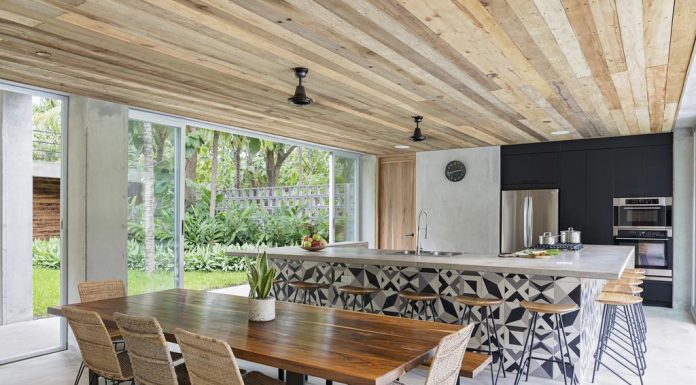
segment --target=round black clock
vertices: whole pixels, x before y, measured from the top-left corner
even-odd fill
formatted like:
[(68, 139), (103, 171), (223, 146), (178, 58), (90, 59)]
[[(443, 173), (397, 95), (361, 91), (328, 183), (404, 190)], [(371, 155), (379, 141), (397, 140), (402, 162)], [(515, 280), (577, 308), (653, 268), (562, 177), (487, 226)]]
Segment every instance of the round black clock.
[(462, 162), (458, 161), (452, 161), (447, 164), (445, 171), (445, 176), (449, 181), (456, 182), (461, 181), (465, 177), (466, 173), (466, 167)]

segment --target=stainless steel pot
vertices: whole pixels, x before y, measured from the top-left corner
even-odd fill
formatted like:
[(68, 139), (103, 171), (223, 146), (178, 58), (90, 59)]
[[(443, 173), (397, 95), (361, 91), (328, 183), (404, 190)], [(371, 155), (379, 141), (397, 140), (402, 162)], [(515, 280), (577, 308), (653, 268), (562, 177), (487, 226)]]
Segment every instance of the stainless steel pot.
[(557, 243), (557, 238), (559, 237), (558, 235), (554, 235), (553, 236), (551, 232), (544, 232), (543, 234), (538, 237), (539, 242), (538, 243), (542, 245), (553, 245)]
[(563, 243), (581, 243), (581, 231), (579, 231), (575, 230), (571, 227), (566, 230), (560, 232), (560, 242)]

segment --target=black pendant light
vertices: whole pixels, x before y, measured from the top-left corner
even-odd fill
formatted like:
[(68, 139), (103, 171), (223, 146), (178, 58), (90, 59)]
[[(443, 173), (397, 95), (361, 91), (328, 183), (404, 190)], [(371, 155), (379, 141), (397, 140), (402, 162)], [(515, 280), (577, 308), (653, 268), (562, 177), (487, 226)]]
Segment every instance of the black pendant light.
[(309, 70), (303, 67), (296, 67), (292, 69), (299, 81), (298, 87), (296, 87), (294, 95), (292, 97), (288, 98), (288, 102), (291, 104), (302, 107), (307, 106), (314, 101), (306, 95), (305, 89), (302, 83), (302, 79), (305, 78)]
[(423, 119), (423, 116), (413, 116), (413, 119), (416, 124), (416, 127), (413, 134), (409, 139), (415, 142), (418, 142), (426, 140), (426, 136), (423, 135), (419, 126)]

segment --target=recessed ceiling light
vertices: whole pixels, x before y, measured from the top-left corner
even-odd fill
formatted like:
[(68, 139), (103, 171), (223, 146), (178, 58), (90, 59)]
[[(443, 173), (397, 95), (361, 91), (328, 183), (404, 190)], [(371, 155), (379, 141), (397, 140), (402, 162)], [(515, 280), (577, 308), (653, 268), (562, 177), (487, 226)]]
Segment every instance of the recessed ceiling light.
[(560, 131), (555, 131), (551, 132), (551, 135), (565, 135), (570, 133), (570, 131), (566, 130), (558, 130)]
[(408, 149), (411, 147), (408, 145), (395, 145), (394, 147), (398, 149)]
[(43, 57), (51, 57), (52, 55), (51, 53), (44, 51), (36, 51), (35, 54), (36, 56)]

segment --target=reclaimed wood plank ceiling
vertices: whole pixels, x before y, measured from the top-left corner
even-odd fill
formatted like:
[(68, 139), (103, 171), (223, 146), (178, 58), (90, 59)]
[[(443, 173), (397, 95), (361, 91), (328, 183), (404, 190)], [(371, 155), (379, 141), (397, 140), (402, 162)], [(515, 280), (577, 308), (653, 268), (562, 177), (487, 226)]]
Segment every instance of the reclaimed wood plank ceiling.
[[(373, 154), (394, 154), (396, 144), (410, 144), (413, 151), (661, 132), (672, 130), (696, 34), (696, 0), (437, 0), (309, 0), (263, 1), (231, 0), (5, 0), (0, 2), (0, 78), (61, 91), (119, 102), (140, 107)], [(296, 84), (291, 67), (306, 66), (311, 70), (304, 86), (316, 103), (304, 109), (286, 103)], [(415, 113), (425, 117), (422, 127), (429, 140), (409, 143)], [(51, 53), (50, 58), (36, 55), (39, 51)], [(551, 135), (555, 131), (570, 131), (564, 135)]]

